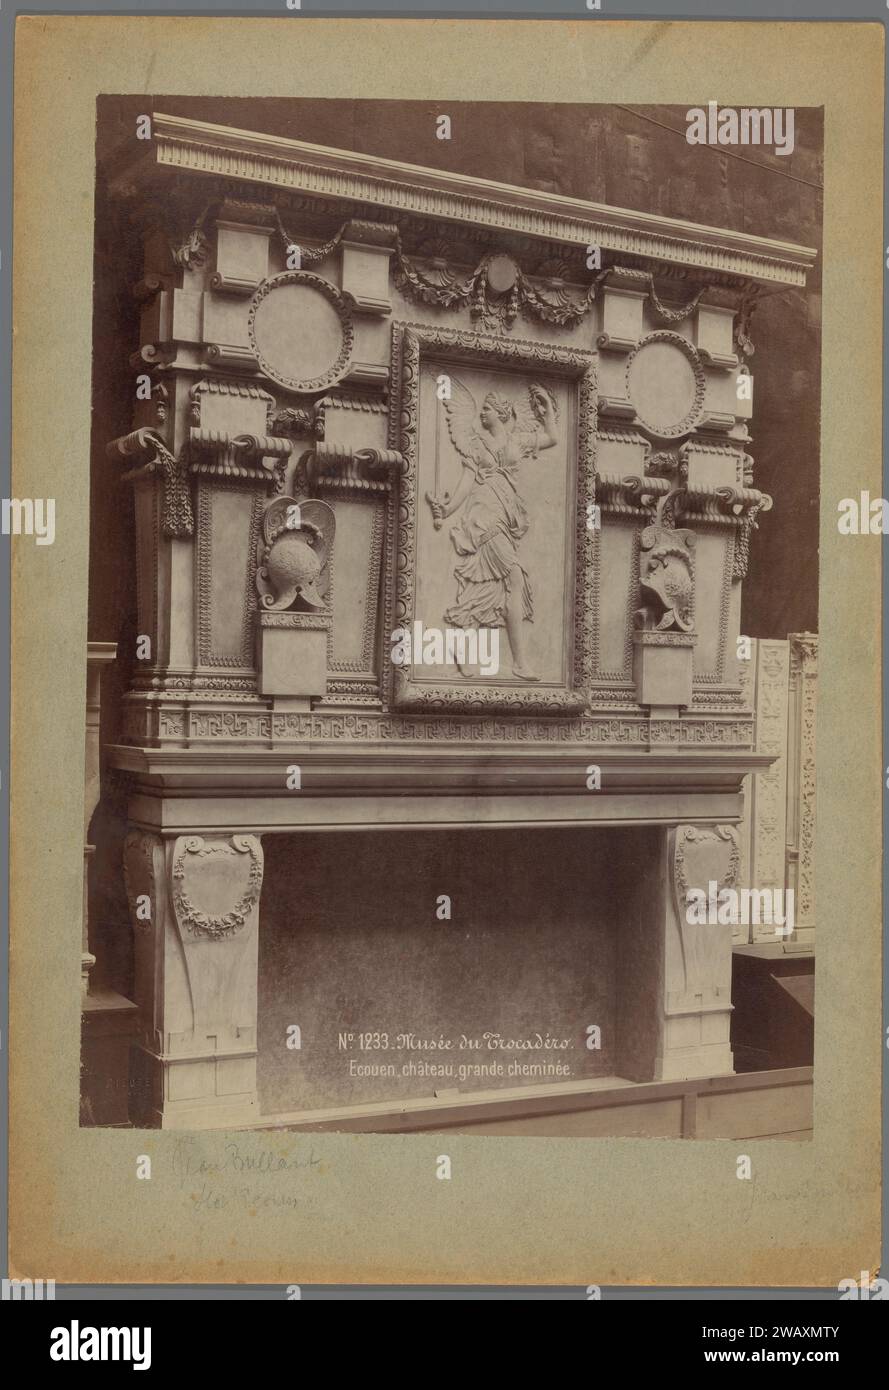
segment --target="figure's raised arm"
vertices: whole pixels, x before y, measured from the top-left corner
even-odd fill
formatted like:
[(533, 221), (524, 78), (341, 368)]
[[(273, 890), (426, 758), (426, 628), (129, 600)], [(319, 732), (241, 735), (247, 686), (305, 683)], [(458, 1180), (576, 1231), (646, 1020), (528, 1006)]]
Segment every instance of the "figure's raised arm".
[(531, 385), (528, 392), (530, 404), (536, 421), (538, 433), (538, 449), (549, 449), (559, 442), (559, 427), (554, 402), (548, 390), (539, 385)]

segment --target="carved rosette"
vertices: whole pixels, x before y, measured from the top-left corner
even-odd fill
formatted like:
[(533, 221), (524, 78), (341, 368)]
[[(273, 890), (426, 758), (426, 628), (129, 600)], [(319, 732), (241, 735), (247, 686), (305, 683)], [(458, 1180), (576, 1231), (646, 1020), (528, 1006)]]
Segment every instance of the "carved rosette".
[(181, 935), (216, 940), (232, 937), (243, 930), (258, 904), (263, 879), (263, 855), (259, 839), (252, 835), (234, 835), (229, 839), (206, 840), (200, 836), (178, 837), (174, 848), (171, 870), (173, 906)]

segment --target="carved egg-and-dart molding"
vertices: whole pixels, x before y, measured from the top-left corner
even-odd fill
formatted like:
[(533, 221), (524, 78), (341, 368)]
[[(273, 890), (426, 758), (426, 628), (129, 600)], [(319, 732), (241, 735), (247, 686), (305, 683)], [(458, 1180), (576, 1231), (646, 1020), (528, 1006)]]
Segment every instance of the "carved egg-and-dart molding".
[(654, 436), (664, 439), (680, 438), (693, 430), (702, 418), (706, 388), (706, 376), (698, 353), (688, 340), (676, 332), (661, 329), (643, 337), (626, 360), (626, 395), (635, 407), (638, 422)]
[(251, 345), (261, 369), (269, 378), (291, 391), (308, 392), (320, 390), (339, 382), (350, 368), (354, 337), (352, 319), (346, 301), (336, 288), (317, 275), (304, 271), (286, 271), (264, 282), (253, 297), (248, 314), (248, 331)]

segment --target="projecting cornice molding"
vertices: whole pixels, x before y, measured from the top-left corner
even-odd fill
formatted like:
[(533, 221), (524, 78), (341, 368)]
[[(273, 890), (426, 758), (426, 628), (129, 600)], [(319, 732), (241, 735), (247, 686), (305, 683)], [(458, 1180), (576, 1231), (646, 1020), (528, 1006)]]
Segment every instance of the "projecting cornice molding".
[[(606, 251), (664, 261), (755, 281), (802, 287), (818, 253), (809, 247), (557, 195), (285, 138), (155, 113), (151, 149), (155, 166), (258, 184), (316, 197), (477, 227), (489, 227), (543, 240), (580, 246), (597, 245)], [(118, 189), (125, 188), (133, 166), (114, 181)]]

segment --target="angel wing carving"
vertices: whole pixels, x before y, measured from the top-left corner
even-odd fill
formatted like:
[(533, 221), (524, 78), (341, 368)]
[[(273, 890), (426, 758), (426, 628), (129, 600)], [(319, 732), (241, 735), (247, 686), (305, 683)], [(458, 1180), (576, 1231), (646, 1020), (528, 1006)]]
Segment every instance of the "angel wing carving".
[(448, 430), (451, 441), (458, 453), (465, 458), (471, 455), (473, 445), (478, 439), (479, 408), (474, 397), (467, 387), (455, 377), (451, 377), (451, 396), (444, 399)]

